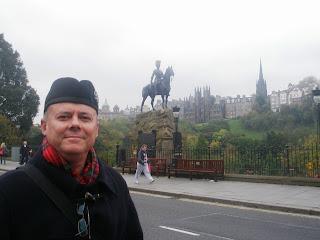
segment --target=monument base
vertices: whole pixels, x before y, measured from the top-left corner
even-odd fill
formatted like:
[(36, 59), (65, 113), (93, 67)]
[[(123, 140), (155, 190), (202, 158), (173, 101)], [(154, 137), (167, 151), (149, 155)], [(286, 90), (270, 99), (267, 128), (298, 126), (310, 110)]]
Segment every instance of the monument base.
[(171, 149), (174, 147), (173, 142), (174, 123), (173, 113), (171, 109), (164, 109), (156, 111), (151, 111), (137, 115), (135, 122), (135, 130), (130, 135), (130, 146), (133, 148), (139, 148), (143, 142), (144, 138), (147, 142), (147, 135), (144, 137), (140, 135), (145, 134), (154, 134), (154, 145), (149, 146), (146, 142), (149, 148), (158, 148)]

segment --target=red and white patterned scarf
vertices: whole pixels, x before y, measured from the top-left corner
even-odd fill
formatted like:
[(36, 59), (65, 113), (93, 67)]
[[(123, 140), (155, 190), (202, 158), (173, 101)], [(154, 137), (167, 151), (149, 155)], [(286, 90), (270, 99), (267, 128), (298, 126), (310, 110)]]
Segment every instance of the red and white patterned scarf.
[(96, 154), (93, 148), (91, 148), (88, 154), (85, 166), (81, 174), (79, 176), (76, 171), (72, 169), (71, 165), (59, 154), (53, 146), (49, 144), (47, 138), (44, 138), (42, 145), (43, 155), (45, 159), (49, 162), (62, 169), (69, 175), (73, 177), (82, 184), (94, 183), (99, 173), (99, 165)]

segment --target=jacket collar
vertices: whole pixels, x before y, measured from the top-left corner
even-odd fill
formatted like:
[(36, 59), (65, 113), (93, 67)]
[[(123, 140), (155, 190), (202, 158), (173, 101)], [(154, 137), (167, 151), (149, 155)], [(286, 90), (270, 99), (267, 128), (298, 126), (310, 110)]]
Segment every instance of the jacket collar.
[(107, 168), (103, 164), (99, 158), (98, 159), (100, 169), (99, 174), (97, 178), (95, 183), (87, 184), (81, 184), (75, 179), (67, 174), (61, 169), (57, 167), (51, 163), (47, 162), (43, 156), (42, 147), (40, 146), (34, 157), (30, 160), (28, 164), (32, 164), (38, 168), (56, 185), (70, 198), (76, 198), (82, 196), (87, 191), (92, 192), (102, 190), (107, 192), (111, 192), (116, 198), (118, 195), (118, 189), (114, 179)]

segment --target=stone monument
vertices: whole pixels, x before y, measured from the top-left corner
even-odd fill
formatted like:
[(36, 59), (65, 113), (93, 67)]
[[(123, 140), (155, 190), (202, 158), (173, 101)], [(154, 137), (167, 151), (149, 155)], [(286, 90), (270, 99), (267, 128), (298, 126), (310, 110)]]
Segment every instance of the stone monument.
[[(157, 149), (153, 152), (148, 150), (148, 156), (151, 157), (164, 158), (171, 159), (172, 157), (170, 154), (174, 148), (173, 141), (173, 135), (176, 130), (175, 127), (175, 123), (172, 110), (170, 109), (163, 109), (156, 111), (151, 111), (137, 115), (135, 122), (135, 127), (134, 131), (130, 133), (130, 147), (134, 149), (139, 149), (140, 145), (144, 143), (148, 145), (148, 149)], [(163, 156), (164, 152), (169, 156)], [(184, 133), (183, 136), (184, 139)]]
[(171, 109), (164, 109), (157, 111), (151, 111), (137, 115), (135, 121), (135, 130), (130, 135), (130, 143), (131, 147), (140, 147), (138, 140), (140, 134), (149, 133), (154, 133), (155, 137), (155, 146), (148, 146), (148, 147), (164, 148), (168, 149), (169, 148), (173, 148), (173, 133), (175, 130), (174, 123), (173, 114)]

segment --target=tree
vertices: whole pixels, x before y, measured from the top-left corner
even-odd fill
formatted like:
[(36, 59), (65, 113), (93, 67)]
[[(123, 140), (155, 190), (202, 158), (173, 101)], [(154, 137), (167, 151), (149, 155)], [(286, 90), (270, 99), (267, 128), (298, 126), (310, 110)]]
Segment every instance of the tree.
[(40, 146), (41, 145), (43, 140), (45, 136), (42, 133), (42, 131), (40, 127), (32, 126), (28, 133), (27, 132), (26, 139), (27, 141), (29, 146), (34, 147)]
[(12, 45), (4, 39), (4, 34), (0, 34), (0, 115), (5, 116), (15, 123), (20, 123), (21, 127), (20, 131), (27, 132), (32, 125), (34, 116), (35, 117), (38, 112), (39, 103), (39, 97), (34, 89), (30, 86), (28, 86), (28, 80), (26, 71), (20, 58), (20, 54), (15, 50), (12, 49)]
[(183, 130), (185, 133), (193, 135), (197, 134), (198, 131), (196, 125), (192, 123), (187, 120), (183, 119), (179, 120), (179, 128)]
[(120, 147), (128, 147), (129, 145), (129, 132), (132, 130), (133, 126), (133, 120), (129, 120), (131, 119), (125, 117), (110, 121), (101, 121), (99, 124), (99, 134), (96, 140), (95, 144), (95, 148), (100, 150), (103, 149), (115, 149), (116, 143), (119, 142)]
[(266, 105), (266, 98), (262, 95), (258, 94), (256, 97), (256, 101), (259, 105), (261, 108), (265, 103)]
[(19, 139), (17, 139), (16, 132), (17, 131), (15, 127), (12, 123), (8, 118), (4, 116), (0, 116), (0, 137), (1, 141), (0, 144), (5, 141), (6, 145), (11, 145), (16, 144)]
[(198, 138), (198, 141), (196, 145), (196, 148), (207, 148), (208, 144), (208, 142), (205, 138), (203, 134), (200, 134)]
[(210, 145), (212, 147), (226, 147), (227, 145), (227, 143), (234, 142), (235, 142), (234, 139), (236, 136), (237, 135), (231, 135), (229, 131), (225, 129), (222, 129), (218, 132), (214, 132), (212, 136), (212, 141)]
[(260, 113), (264, 113), (272, 111), (270, 109), (270, 102), (262, 95), (258, 94), (257, 96), (256, 94), (256, 99), (252, 109), (257, 112)]
[(231, 128), (226, 120), (212, 120), (208, 122), (207, 123), (197, 124), (198, 133), (203, 134), (203, 135), (209, 143), (210, 142), (212, 141), (212, 135), (214, 132), (218, 132), (222, 129), (226, 129), (228, 130)]
[(312, 76), (307, 76), (309, 77), (305, 77), (303, 80), (299, 81), (298, 86), (298, 87), (302, 88), (307, 87), (311, 85), (311, 86), (315, 86), (319, 85), (319, 81), (316, 77)]
[(264, 145), (267, 146), (279, 147), (283, 147), (288, 143), (289, 135), (285, 133), (279, 132), (277, 133), (273, 131), (269, 131), (271, 132), (267, 132), (265, 137), (264, 140)]
[(238, 140), (237, 144), (236, 144), (238, 147), (243, 149), (248, 148), (252, 148), (254, 146), (259, 146), (259, 143), (262, 141), (257, 140), (253, 140), (252, 138), (244, 136), (240, 136), (237, 140)]
[(188, 148), (196, 148), (198, 139), (199, 138), (195, 135), (189, 135), (188, 133), (187, 138), (187, 144)]

